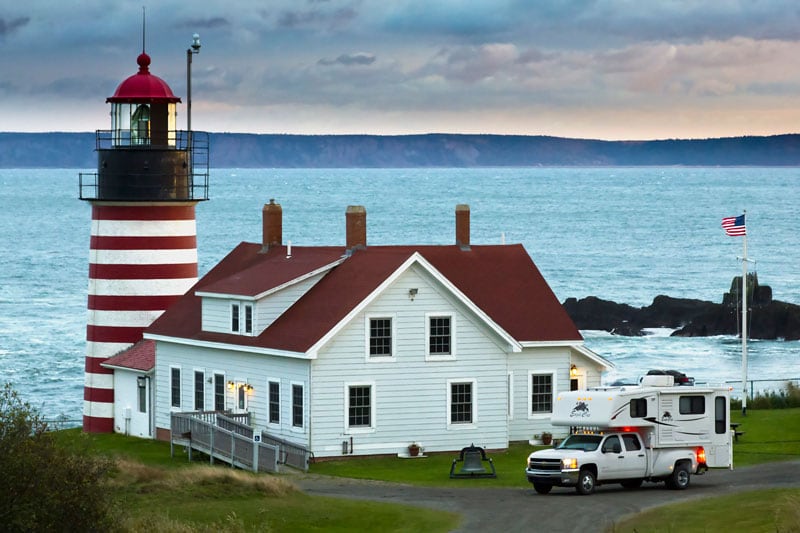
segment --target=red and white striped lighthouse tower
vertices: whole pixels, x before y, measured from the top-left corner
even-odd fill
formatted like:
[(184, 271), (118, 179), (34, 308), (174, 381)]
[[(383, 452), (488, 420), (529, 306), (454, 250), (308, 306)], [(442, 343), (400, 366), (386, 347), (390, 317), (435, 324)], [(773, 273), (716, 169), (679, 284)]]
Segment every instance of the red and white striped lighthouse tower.
[(150, 57), (143, 51), (137, 60), (139, 71), (122, 82), (107, 102), (111, 104), (111, 130), (97, 131), (98, 173), (80, 175), (80, 199), (91, 202), (92, 212), (90, 251), (83, 427), (86, 432), (114, 432), (114, 390), (113, 371), (100, 366), (102, 362), (141, 339), (143, 330), (198, 280), (195, 207), (199, 201), (208, 200), (208, 136), (204, 132), (176, 131), (176, 104), (180, 102), (165, 81), (149, 73)]

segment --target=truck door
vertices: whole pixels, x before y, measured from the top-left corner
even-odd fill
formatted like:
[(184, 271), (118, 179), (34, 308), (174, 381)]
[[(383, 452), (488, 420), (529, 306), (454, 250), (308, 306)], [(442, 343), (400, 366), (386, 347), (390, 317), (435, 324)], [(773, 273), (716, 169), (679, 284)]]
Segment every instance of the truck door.
[(618, 435), (612, 435), (606, 438), (602, 445), (602, 449), (605, 467), (600, 479), (617, 479), (640, 478), (644, 477), (646, 472), (646, 459), (645, 452), (636, 434), (622, 434), (623, 445)]
[(646, 451), (638, 434), (634, 433), (622, 434), (625, 458), (624, 462), (625, 472), (625, 477), (636, 478), (643, 477), (647, 472), (647, 462)]

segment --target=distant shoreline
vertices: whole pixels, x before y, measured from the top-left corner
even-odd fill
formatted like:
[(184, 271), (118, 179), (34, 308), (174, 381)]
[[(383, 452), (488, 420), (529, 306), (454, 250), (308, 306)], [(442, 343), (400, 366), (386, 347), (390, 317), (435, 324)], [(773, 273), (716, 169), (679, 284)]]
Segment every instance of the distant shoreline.
[[(539, 136), (456, 134), (386, 135), (313, 135), (210, 133), (210, 167), (215, 168), (335, 169), (340, 168), (539, 168), (555, 167), (578, 168), (651, 167), (800, 167), (800, 134), (680, 140), (610, 141)], [(52, 132), (40, 133), (0, 132), (0, 169), (42, 168), (97, 168), (95, 132)]]

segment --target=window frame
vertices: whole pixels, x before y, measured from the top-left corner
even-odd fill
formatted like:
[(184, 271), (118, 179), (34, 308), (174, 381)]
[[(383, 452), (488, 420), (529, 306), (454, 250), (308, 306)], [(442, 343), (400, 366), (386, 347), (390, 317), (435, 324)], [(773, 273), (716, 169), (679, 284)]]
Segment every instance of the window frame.
[[(629, 416), (632, 418), (643, 418), (647, 416), (647, 397), (643, 397), (639, 398), (631, 398), (629, 406)], [(642, 406), (644, 407), (644, 412), (640, 413)]]
[(252, 336), (255, 330), (255, 318), (254, 307), (252, 303), (243, 303), (244, 317), (244, 334)]
[[(386, 362), (393, 362), (397, 360), (396, 353), (397, 348), (396, 337), (396, 313), (374, 313), (365, 315), (365, 356), (367, 361), (375, 363)], [(391, 353), (389, 355), (381, 354), (371, 354), (371, 326), (373, 320), (390, 320), (390, 349)]]
[[(456, 359), (457, 353), (456, 347), (457, 331), (457, 324), (455, 312), (450, 311), (444, 312), (431, 312), (425, 313), (425, 357), (426, 361), (451, 361)], [(442, 353), (431, 353), (430, 346), (431, 342), (431, 320), (436, 318), (449, 318), (450, 322), (450, 353), (446, 354)]]
[(231, 302), (229, 307), (230, 311), (230, 319), (229, 324), (231, 333), (240, 334), (241, 332), (241, 304), (238, 302)]
[[(306, 402), (305, 393), (305, 383), (299, 382), (291, 382), (291, 431), (305, 433), (305, 406)], [(297, 396), (295, 391), (299, 388), (300, 392), (300, 397), (301, 403), (299, 404), (301, 421), (299, 426), (296, 424), (297, 418), (297, 410), (298, 406), (296, 402)]]
[[(181, 367), (178, 365), (170, 365), (169, 370), (170, 368), (170, 410), (175, 411), (181, 409), (182, 401), (182, 382)], [(177, 380), (177, 386), (175, 385)]]
[[(376, 429), (376, 405), (375, 401), (376, 395), (376, 387), (374, 381), (360, 381), (356, 382), (348, 382), (344, 384), (344, 428), (346, 433), (373, 433)], [(353, 388), (369, 388), (369, 425), (350, 425), (350, 412), (353, 407), (350, 403), (351, 399), (350, 393)]]
[[(706, 405), (705, 396), (701, 395), (681, 395), (679, 398), (679, 413), (682, 415), (701, 415), (706, 413)], [(698, 403), (700, 403), (701, 410), (698, 410)], [(686, 407), (683, 404), (688, 403)], [(687, 403), (683, 401), (687, 399)]]
[[(274, 378), (267, 379), (267, 423), (269, 426), (278, 427), (281, 425), (281, 384), (280, 379)], [(277, 403), (273, 404), (272, 394), (272, 385), (277, 386)], [(276, 405), (277, 407), (277, 419), (273, 421), (273, 405)]]
[[(225, 372), (213, 372), (213, 401), (214, 411), (225, 411), (227, 402), (227, 386)], [(222, 401), (222, 409), (218, 408), (220, 396)], [(218, 389), (221, 382), (222, 394), (220, 395)]]
[[(205, 369), (194, 369), (193, 376), (193, 407), (195, 411), (205, 411)], [(200, 406), (198, 409), (198, 398)], [(198, 381), (198, 376), (200, 376), (200, 381)]]
[[(557, 372), (554, 370), (529, 370), (527, 377), (527, 402), (528, 419), (544, 419), (552, 417), (555, 400), (557, 393)], [(551, 384), (550, 407), (550, 411), (533, 411), (533, 385), (532, 380), (533, 376), (549, 376)]]
[[(446, 414), (447, 425), (446, 426), (448, 430), (465, 430), (476, 429), (478, 426), (478, 408), (477, 379), (473, 378), (456, 378), (446, 380), (447, 407)], [(453, 396), (453, 386), (462, 384), (470, 384), (470, 390), (471, 399), (470, 403), (471, 417), (471, 422), (452, 422)]]

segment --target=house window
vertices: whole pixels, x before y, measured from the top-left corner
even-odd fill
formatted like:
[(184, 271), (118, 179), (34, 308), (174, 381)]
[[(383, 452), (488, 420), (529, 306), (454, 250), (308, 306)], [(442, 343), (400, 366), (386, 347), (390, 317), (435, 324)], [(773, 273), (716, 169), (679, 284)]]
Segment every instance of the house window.
[(194, 371), (194, 408), (196, 411), (200, 411), (204, 410), (205, 382), (205, 376), (203, 371)]
[(225, 378), (224, 374), (216, 373), (214, 375), (214, 411), (225, 411)]
[(231, 332), (240, 332), (240, 305), (237, 303), (233, 303), (231, 306)]
[(473, 388), (474, 382), (470, 381), (466, 382), (450, 382), (449, 415), (450, 424), (472, 424), (474, 420), (474, 401)]
[(237, 409), (240, 411), (247, 411), (247, 394), (248, 386), (243, 383), (238, 383), (236, 387), (237, 395), (236, 401), (237, 403)]
[(368, 384), (360, 384), (358, 385), (349, 385), (347, 388), (347, 428), (368, 428), (372, 427), (372, 386)]
[(540, 374), (531, 373), (530, 378), (530, 399), (531, 397), (530, 412), (532, 415), (552, 413), (554, 390), (554, 377), (552, 373)]
[(178, 367), (170, 367), (171, 407), (176, 408), (181, 408), (181, 369)]
[(647, 402), (646, 398), (638, 398), (636, 399), (632, 399), (630, 403), (630, 414), (631, 418), (642, 418), (647, 416)]
[(679, 399), (679, 410), (680, 414), (705, 414), (705, 398), (702, 396), (681, 396)]
[(392, 356), (392, 318), (369, 318), (369, 356)]
[(144, 376), (137, 376), (137, 384), (138, 406), (138, 412), (143, 413), (147, 413), (147, 378)]
[(253, 306), (249, 304), (244, 305), (245, 317), (245, 333), (251, 334), (253, 331)]
[(277, 381), (268, 381), (268, 391), (269, 399), (268, 397), (269, 409), (269, 424), (280, 424), (280, 383)]
[(451, 355), (451, 317), (447, 316), (433, 316), (429, 318), (429, 353), (432, 355)]
[(303, 428), (304, 412), (304, 407), (303, 400), (304, 402), (303, 385), (299, 384), (292, 384), (292, 426), (296, 428)]

